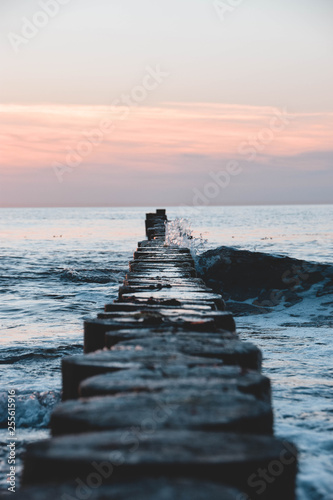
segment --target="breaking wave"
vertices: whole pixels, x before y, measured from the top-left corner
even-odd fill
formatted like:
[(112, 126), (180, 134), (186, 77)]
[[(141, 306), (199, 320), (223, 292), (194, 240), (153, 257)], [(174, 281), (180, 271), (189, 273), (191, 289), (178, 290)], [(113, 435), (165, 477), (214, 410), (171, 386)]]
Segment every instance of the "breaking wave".
[[(16, 427), (21, 428), (46, 428), (49, 423), (50, 415), (55, 405), (60, 402), (61, 395), (59, 391), (48, 391), (44, 392), (36, 392), (25, 394), (18, 394), (16, 397)], [(7, 412), (8, 396), (7, 392), (2, 392), (0, 395), (0, 428), (7, 428)]]
[(206, 246), (207, 241), (201, 233), (199, 236), (195, 236), (193, 231), (189, 220), (184, 218), (175, 218), (175, 219), (166, 223), (166, 244), (189, 248), (194, 258), (198, 256), (200, 252), (203, 252)]
[(11, 348), (4, 350), (0, 350), (0, 365), (7, 365), (22, 362), (37, 361), (41, 360), (43, 361), (61, 358), (65, 356), (74, 354), (78, 351), (80, 352), (82, 349), (82, 344), (71, 344), (66, 346), (60, 346), (44, 348), (37, 347), (30, 349), (26, 347), (22, 348)]
[(124, 274), (124, 270), (120, 269), (108, 269), (104, 268), (100, 269), (92, 268), (94, 269), (82, 269), (66, 268), (59, 271), (58, 272), (62, 281), (65, 281), (81, 283), (97, 283), (101, 284), (114, 283), (118, 283)]
[(222, 294), (227, 303), (228, 308), (237, 315), (266, 313), (280, 307), (291, 307), (301, 302), (306, 298), (319, 299), (321, 306), (329, 308), (333, 307), (333, 264), (320, 264), (297, 259), (285, 256), (275, 255), (259, 252), (254, 252), (222, 246), (205, 252), (198, 256), (196, 260), (198, 274), (214, 292)]

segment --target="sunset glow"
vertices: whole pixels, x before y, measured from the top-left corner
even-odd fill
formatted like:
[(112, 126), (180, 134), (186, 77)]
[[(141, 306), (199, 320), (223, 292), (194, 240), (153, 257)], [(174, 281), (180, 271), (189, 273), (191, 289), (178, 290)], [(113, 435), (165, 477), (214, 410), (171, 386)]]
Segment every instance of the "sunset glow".
[[(15, 176), (19, 185), (22, 175), (26, 179), (33, 178), (38, 171), (47, 178), (42, 181), (49, 187), (59, 184), (54, 171), (55, 165), (63, 165), (63, 182), (69, 182), (72, 175), (77, 179), (83, 175), (88, 188), (89, 176), (98, 173), (101, 184), (105, 183), (105, 177), (120, 168), (117, 182), (125, 181), (130, 190), (132, 186), (126, 179), (137, 174), (151, 174), (156, 182), (172, 174), (181, 184), (186, 178), (189, 185), (192, 179), (207, 174), (215, 163), (236, 159), (245, 163), (245, 169), (255, 163), (257, 172), (277, 163), (290, 172), (313, 172), (328, 169), (330, 165), (326, 158), (331, 146), (331, 133), (333, 122), (333, 113), (294, 113), (270, 107), (238, 106), (215, 104), (177, 104), (170, 103), (155, 107), (138, 107), (129, 108), (113, 106), (17, 105), (1, 105), (0, 110), (2, 119), (0, 129), (1, 138), (0, 171), (4, 181)], [(283, 164), (285, 157), (289, 161)]]

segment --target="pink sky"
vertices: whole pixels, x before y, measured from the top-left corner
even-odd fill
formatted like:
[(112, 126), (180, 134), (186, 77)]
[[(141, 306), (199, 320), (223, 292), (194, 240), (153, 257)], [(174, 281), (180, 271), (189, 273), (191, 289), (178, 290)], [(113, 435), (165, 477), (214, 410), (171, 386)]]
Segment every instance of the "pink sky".
[[(189, 203), (191, 191), (207, 182), (209, 171), (220, 171), (228, 160), (237, 159), (243, 165), (243, 180), (251, 171), (264, 178), (269, 167), (274, 175), (274, 168), (278, 165), (282, 177), (293, 177), (293, 183), (304, 182), (303, 174), (319, 172), (330, 175), (332, 158), (330, 154), (333, 113), (290, 113), (270, 107), (191, 103), (183, 104), (168, 103), (157, 107), (131, 107), (123, 120), (125, 108), (81, 105), (0, 105), (1, 120), (0, 131), (0, 172), (2, 179), (2, 206), (33, 205), (36, 191), (50, 194), (44, 199), (41, 195), (41, 205), (48, 199), (50, 204), (82, 204), (82, 200), (92, 185), (96, 191), (93, 197), (88, 196), (89, 204), (131, 204), (136, 188), (147, 197), (146, 205), (155, 202), (155, 195), (149, 193), (149, 188), (159, 185), (163, 202), (171, 204)], [(241, 202), (244, 195), (241, 180), (234, 179), (240, 190), (236, 202)], [(109, 129), (101, 131), (101, 125), (107, 118)], [(54, 169), (55, 164), (62, 165), (57, 176)], [(91, 130), (100, 130), (97, 135), (89, 137)], [(276, 118), (282, 113), (285, 119)], [(104, 191), (107, 184), (110, 191)]]
[[(0, 173), (28, 172), (39, 168), (44, 170), (51, 167), (54, 162), (65, 163), (68, 150), (80, 150), (80, 142), (88, 143), (91, 130), (100, 130), (97, 136), (93, 136), (90, 141), (93, 145), (90, 153), (85, 156), (85, 148), (81, 156), (82, 163), (93, 169), (101, 165), (107, 166), (116, 163), (135, 169), (162, 173), (165, 168), (172, 169), (172, 157), (184, 155), (202, 155), (210, 157), (247, 157), (242, 151), (247, 152), (244, 142), (255, 140), (254, 147), (258, 148), (258, 156), (295, 156), (306, 153), (331, 150), (333, 113), (313, 113), (295, 114), (269, 107), (239, 106), (215, 104), (166, 104), (159, 107), (132, 107), (125, 119), (121, 119), (125, 108), (101, 106), (25, 105), (0, 105), (1, 120)], [(286, 121), (276, 120), (278, 130), (267, 132), (273, 118), (282, 114), (286, 117)], [(104, 118), (114, 122), (108, 130), (101, 130), (100, 124)], [(158, 163), (158, 158), (163, 158), (167, 166)]]

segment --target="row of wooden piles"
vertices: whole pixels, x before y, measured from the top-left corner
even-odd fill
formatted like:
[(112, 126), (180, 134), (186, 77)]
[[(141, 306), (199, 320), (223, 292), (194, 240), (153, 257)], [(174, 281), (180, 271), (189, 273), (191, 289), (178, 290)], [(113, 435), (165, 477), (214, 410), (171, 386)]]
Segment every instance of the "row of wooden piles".
[(63, 387), (63, 402), (54, 410), (51, 419), (52, 438), (29, 446), (25, 457), (22, 483), (24, 488), (17, 496), (18, 500), (64, 499), (167, 500), (243, 500), (259, 498), (269, 500), (294, 499), (296, 468), (296, 450), (292, 445), (273, 437), (273, 420), (269, 380), (260, 373), (262, 356), (260, 350), (250, 343), (239, 341), (232, 315), (225, 311), (223, 298), (206, 287), (203, 281), (197, 278), (193, 259), (188, 249), (165, 244), (165, 210), (158, 210), (153, 214), (146, 214), (146, 232), (148, 239), (139, 243), (124, 283), (120, 288), (118, 300), (105, 306), (105, 311), (84, 324), (84, 354), (65, 358), (62, 363)]

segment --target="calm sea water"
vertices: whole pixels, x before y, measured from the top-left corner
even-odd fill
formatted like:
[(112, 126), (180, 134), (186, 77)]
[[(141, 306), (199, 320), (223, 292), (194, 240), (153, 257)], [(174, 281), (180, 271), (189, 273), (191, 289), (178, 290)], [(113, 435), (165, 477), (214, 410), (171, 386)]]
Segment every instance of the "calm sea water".
[[(20, 396), (17, 406), (19, 454), (23, 451), (25, 443), (48, 435), (47, 425), (49, 413), (55, 402), (59, 400), (61, 384), (60, 361), (62, 356), (82, 352), (82, 319), (97, 312), (105, 303), (114, 299), (119, 285), (128, 269), (128, 262), (139, 240), (144, 239), (145, 212), (153, 209), (148, 208), (72, 208), (0, 209), (0, 323), (1, 327), (0, 356), (1, 369), (0, 421), (4, 428), (6, 420), (6, 390), (15, 388)], [(310, 294), (308, 299), (291, 308), (258, 317), (238, 318), (238, 327), (242, 338), (253, 340), (265, 353), (264, 371), (272, 380), (274, 390), (275, 434), (294, 440), (301, 452), (301, 465), (298, 483), (298, 500), (327, 500), (333, 497), (333, 417), (332, 392), (333, 380), (331, 327), (323, 321), (318, 328), (298, 319), (315, 315), (326, 306)], [(200, 210), (168, 208), (169, 219), (186, 215), (191, 222), (195, 235), (207, 238), (206, 249), (227, 245), (245, 249), (285, 255), (310, 261), (333, 263), (333, 206), (211, 207)], [(4, 441), (7, 432), (3, 428), (0, 432), (0, 441)], [(5, 471), (5, 451), (0, 456), (1, 464)], [(5, 475), (1, 474), (0, 485), (5, 489)], [(326, 302), (333, 299), (325, 296)]]

